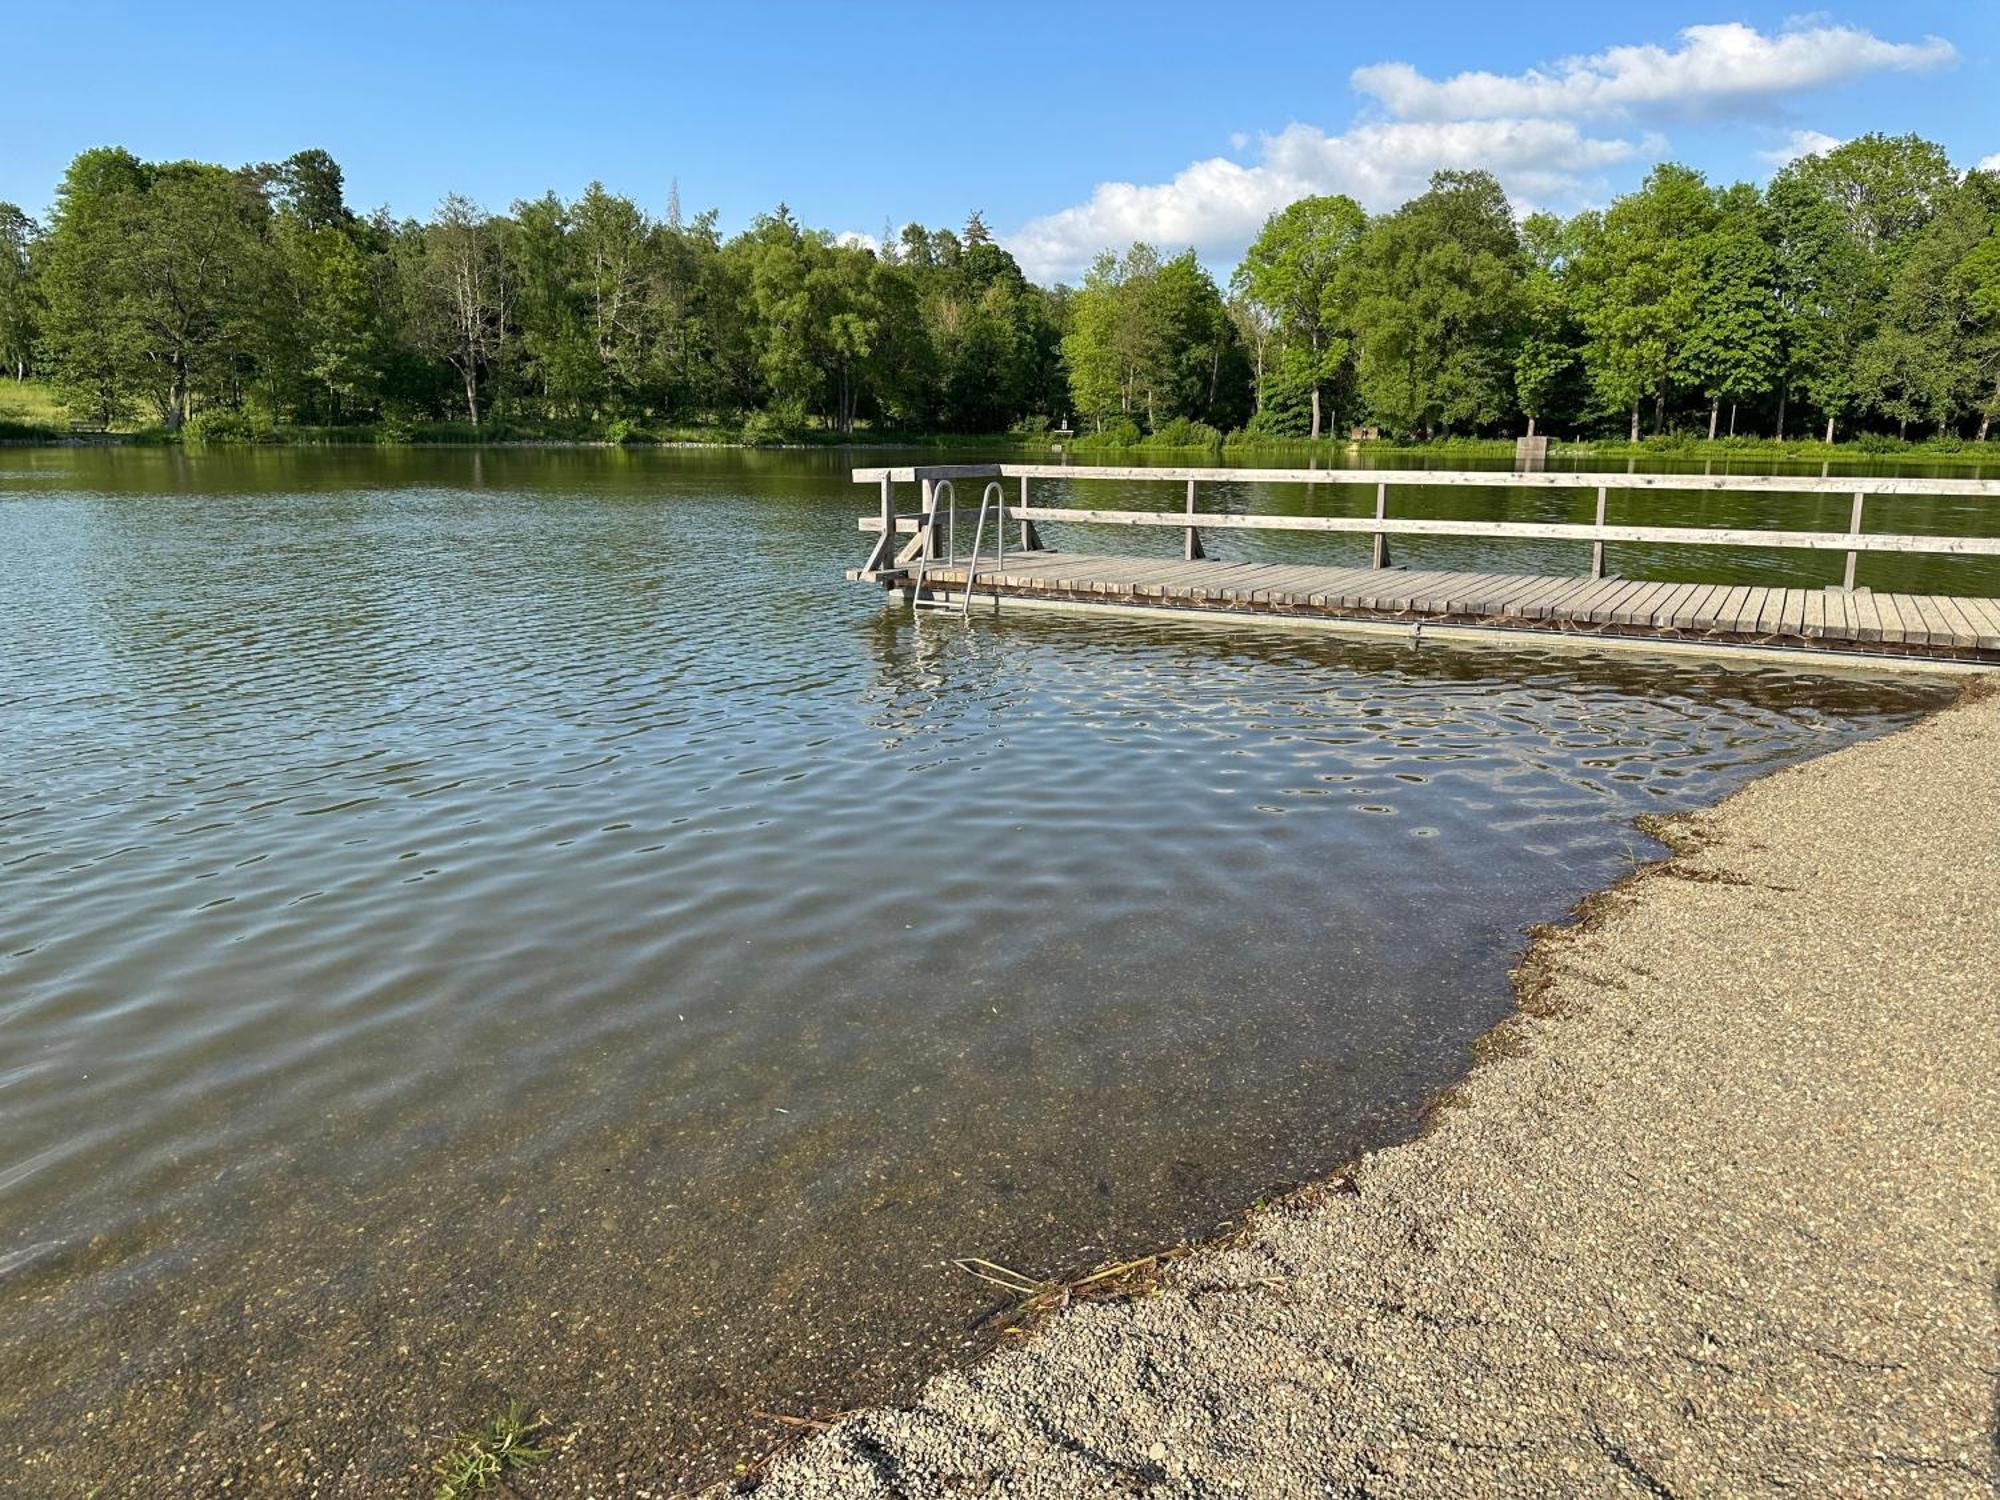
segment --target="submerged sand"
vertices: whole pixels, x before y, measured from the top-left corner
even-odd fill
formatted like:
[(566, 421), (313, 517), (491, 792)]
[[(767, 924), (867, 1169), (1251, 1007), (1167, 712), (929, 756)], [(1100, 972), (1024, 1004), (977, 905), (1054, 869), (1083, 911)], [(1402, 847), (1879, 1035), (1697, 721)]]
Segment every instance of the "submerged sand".
[(1356, 1163), (1350, 1191), (1314, 1194), (1258, 1217), (1244, 1236), (1178, 1263), (1160, 1293), (1131, 1303), (1079, 1307), (979, 1367), (933, 1380), (912, 1409), (857, 1413), (778, 1463), (759, 1497), (1184, 1495), (1306, 1496), (1815, 1494), (1944, 1496), (1992, 1493), (2000, 1351), (2000, 696), (1976, 694), (1914, 728), (1779, 773), (1663, 831), (1675, 855), (1587, 904), (1579, 923), (1539, 937), (1520, 973), (1522, 1009), (1424, 1136)]

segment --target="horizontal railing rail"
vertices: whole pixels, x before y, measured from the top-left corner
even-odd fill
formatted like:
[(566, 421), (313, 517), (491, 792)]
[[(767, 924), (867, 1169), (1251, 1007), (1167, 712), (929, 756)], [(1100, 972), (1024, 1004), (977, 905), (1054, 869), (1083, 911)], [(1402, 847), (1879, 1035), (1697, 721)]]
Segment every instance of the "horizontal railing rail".
[[(1362, 517), (1344, 518), (1193, 513), (1200, 528), (1253, 529), (1317, 532), (1619, 542), (1670, 543), (1677, 545), (1876, 551), (2000, 556), (2000, 538), (1973, 538), (1920, 534), (1821, 532), (1571, 523), (1522, 523)], [(1007, 510), (1010, 519), (1186, 529), (1189, 512), (1145, 512), (1014, 505)]]
[(1004, 478), (1181, 482), (1258, 483), (1525, 488), (1775, 492), (1809, 494), (1948, 496), (2000, 498), (2000, 480), (1931, 478), (1916, 476), (1837, 476), (1656, 474), (1615, 471), (1519, 471), (1184, 467), (1120, 467), (1089, 465), (1023, 465), (997, 464), (858, 468), (852, 471), (853, 482), (875, 484), (885, 479), (900, 483), (951, 478)]
[[(908, 550), (934, 557), (935, 531), (954, 522), (956, 508), (940, 509), (932, 489), (943, 481), (976, 478), (1019, 480), (1021, 503), (1004, 507), (1005, 519), (1022, 523), (1024, 548), (1036, 545), (1035, 522), (1173, 528), (1186, 532), (1186, 557), (1203, 558), (1202, 529), (1237, 529), (1372, 535), (1374, 565), (1386, 567), (1388, 536), (1419, 536), (1585, 542), (1592, 544), (1592, 577), (1602, 577), (1607, 543), (1845, 552), (1845, 587), (1852, 590), (1860, 552), (2000, 557), (2000, 538), (1862, 531), (1865, 502), (1875, 496), (2000, 497), (2000, 480), (1875, 476), (1716, 475), (1413, 470), (1188, 468), (981, 464), (856, 469), (854, 481), (880, 486), (880, 513), (862, 518), (861, 530), (881, 534), (865, 572), (884, 572), (897, 535), (916, 534)], [(1835, 494), (1852, 497), (1849, 524), (1845, 531), (1615, 524), (1606, 522), (1607, 496), (1614, 491)], [(1388, 492), (1394, 487), (1441, 487), (1596, 490), (1596, 519), (1585, 524), (1402, 518), (1388, 514)], [(1201, 483), (1374, 486), (1377, 500), (1372, 517), (1327, 517), (1196, 511), (1197, 488)], [(1036, 479), (1182, 483), (1186, 507), (1175, 512), (1029, 505), (1029, 483)], [(896, 512), (893, 487), (901, 481), (922, 485), (924, 509), (913, 515)]]

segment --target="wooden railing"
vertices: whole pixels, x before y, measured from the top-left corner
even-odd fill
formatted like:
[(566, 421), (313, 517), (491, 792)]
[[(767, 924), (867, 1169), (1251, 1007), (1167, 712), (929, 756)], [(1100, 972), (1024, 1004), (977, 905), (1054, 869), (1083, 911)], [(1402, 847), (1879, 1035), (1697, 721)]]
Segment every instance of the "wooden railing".
[[(1200, 533), (1206, 529), (1252, 529), (1370, 535), (1373, 566), (1389, 565), (1388, 537), (1402, 535), (1589, 542), (1592, 546), (1591, 577), (1602, 577), (1607, 542), (1839, 551), (1846, 554), (1843, 587), (1853, 590), (1858, 557), (1862, 552), (2000, 557), (2000, 538), (1862, 531), (1865, 504), (1872, 495), (2000, 498), (2000, 480), (1881, 477), (1727, 476), (1672, 474), (1142, 467), (988, 464), (855, 469), (853, 479), (880, 487), (879, 513), (861, 519), (861, 531), (880, 534), (863, 574), (878, 577), (898, 570), (916, 556), (938, 557), (942, 534), (952, 527), (953, 513), (938, 509), (941, 481), (1018, 480), (1020, 502), (1005, 508), (1005, 518), (1022, 524), (1021, 547), (1039, 547), (1036, 522), (1175, 528), (1185, 532), (1184, 553), (1190, 560), (1206, 556)], [(1755, 529), (1612, 524), (1605, 517), (1612, 491), (1814, 494), (1851, 496), (1849, 525), (1844, 531)], [(1389, 491), (1396, 486), (1595, 490), (1595, 519), (1588, 523), (1523, 523), (1404, 518), (1389, 514)], [(1198, 485), (1211, 482), (1232, 484), (1373, 485), (1375, 514), (1365, 517), (1254, 515), (1197, 511)], [(1039, 478), (1075, 483), (1111, 480), (1185, 485), (1185, 508), (1170, 512), (1032, 505), (1030, 484)], [(895, 510), (895, 486), (903, 482), (920, 486), (920, 509), (907, 515)], [(894, 544), (900, 534), (913, 538), (899, 553)]]

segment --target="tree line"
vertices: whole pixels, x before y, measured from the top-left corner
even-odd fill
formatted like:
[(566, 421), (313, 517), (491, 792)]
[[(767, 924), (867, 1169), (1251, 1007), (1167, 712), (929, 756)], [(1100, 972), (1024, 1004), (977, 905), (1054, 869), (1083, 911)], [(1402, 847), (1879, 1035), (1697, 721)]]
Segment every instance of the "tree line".
[(337, 162), (320, 150), (238, 170), (191, 162), (147, 163), (118, 148), (81, 153), (64, 175), (47, 228), (0, 204), (0, 357), (55, 382), (76, 411), (108, 422), (137, 413), (173, 432), (206, 416), (252, 413), (277, 424), (326, 425), (455, 419), (477, 426), (570, 422), (599, 429), (758, 416), (773, 430), (816, 424), (847, 433), (862, 421), (909, 431), (991, 432), (1062, 405), (1062, 294), (1032, 285), (974, 214), (961, 234), (912, 224), (879, 250), (802, 227), (783, 205), (726, 240), (712, 211), (684, 219), (675, 194), (660, 218), (594, 184), (572, 203), (549, 194), (492, 215), (454, 194), (423, 222), (353, 212)]
[(1307, 197), (1272, 215), (1225, 286), (1189, 251), (1170, 256), (1147, 244), (1101, 255), (1076, 287), (1035, 285), (974, 213), (960, 232), (909, 225), (874, 244), (802, 226), (783, 205), (727, 238), (712, 211), (684, 218), (675, 192), (659, 216), (594, 184), (572, 203), (549, 193), (493, 214), (454, 194), (425, 221), (354, 212), (337, 162), (320, 150), (238, 170), (191, 162), (147, 163), (115, 147), (82, 152), (66, 171), (46, 226), (0, 203), (0, 358), (15, 378), (47, 378), (80, 415), (199, 430), (464, 422), (472, 427), (630, 434), (717, 423), (769, 435), (805, 428), (970, 434), (1045, 428), (1073, 414), (1104, 441), (1213, 441), (1234, 428), (1273, 438), (1318, 437), (1363, 424), (1419, 439), (1532, 432), (1841, 435), (1866, 429), (1987, 436), (2000, 399), (2000, 175), (1957, 171), (1935, 143), (1876, 135), (1791, 163), (1767, 185), (1713, 185), (1687, 166), (1664, 164), (1605, 210), (1517, 219), (1497, 180), (1482, 172), (1439, 172), (1422, 195), (1375, 217), (1344, 196)]

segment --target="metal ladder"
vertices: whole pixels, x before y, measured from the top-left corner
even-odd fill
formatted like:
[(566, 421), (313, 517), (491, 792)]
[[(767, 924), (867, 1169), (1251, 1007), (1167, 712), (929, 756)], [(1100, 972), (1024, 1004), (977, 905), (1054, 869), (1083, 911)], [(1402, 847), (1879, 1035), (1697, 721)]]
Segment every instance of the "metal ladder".
[[(989, 512), (998, 499), (996, 565), (1004, 567), (1006, 522), (1004, 492), (1001, 482), (988, 482), (983, 491), (959, 607), (961, 619), (968, 619), (982, 549), (984, 529)], [(941, 497), (948, 497), (952, 503), (947, 513), (947, 563), (955, 563), (955, 492), (951, 480), (940, 480), (933, 485), (928, 509), (922, 523), (926, 532), (934, 532), (937, 508)], [(912, 597), (913, 610), (921, 608), (949, 609), (953, 604), (947, 599), (925, 599), (924, 592), (931, 547), (927, 545), (920, 550)], [(997, 610), (999, 597), (996, 591), (995, 604)]]

